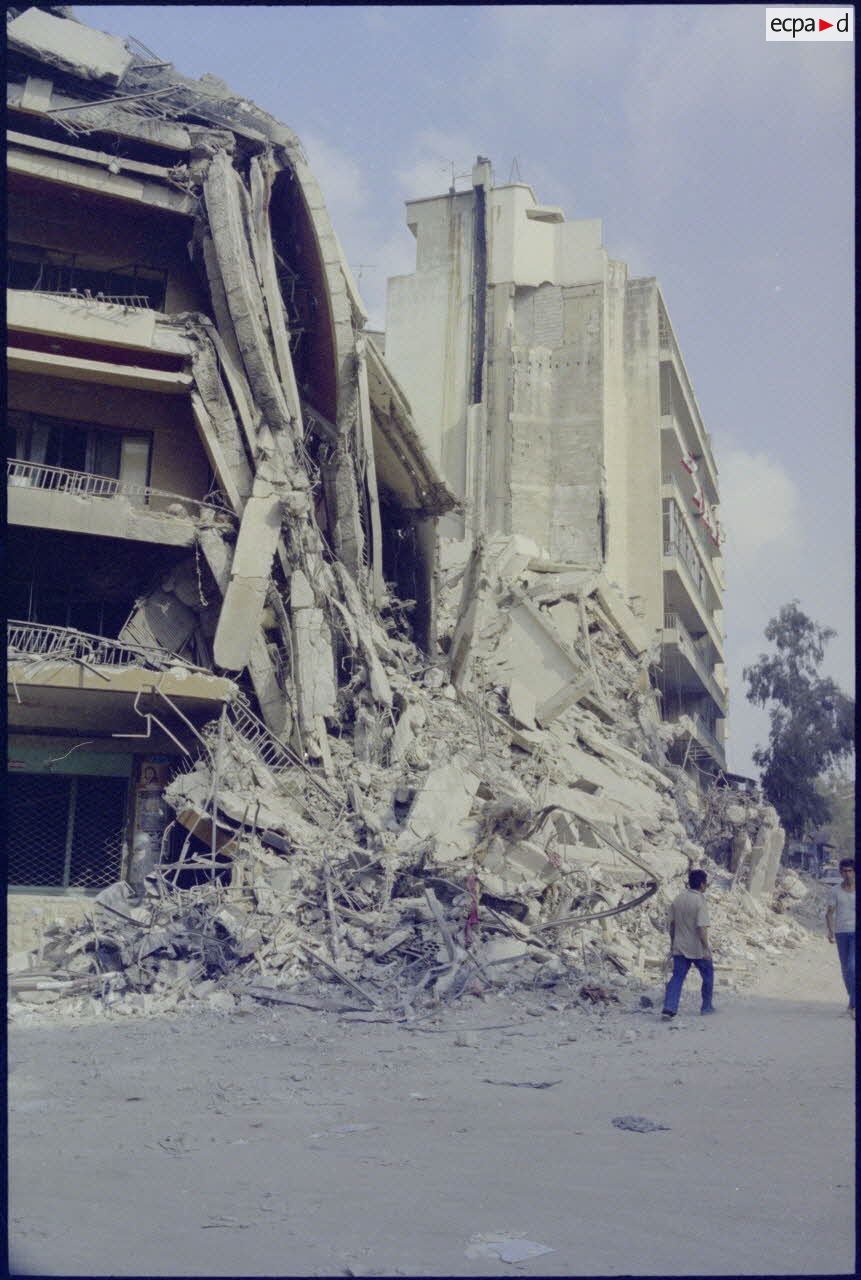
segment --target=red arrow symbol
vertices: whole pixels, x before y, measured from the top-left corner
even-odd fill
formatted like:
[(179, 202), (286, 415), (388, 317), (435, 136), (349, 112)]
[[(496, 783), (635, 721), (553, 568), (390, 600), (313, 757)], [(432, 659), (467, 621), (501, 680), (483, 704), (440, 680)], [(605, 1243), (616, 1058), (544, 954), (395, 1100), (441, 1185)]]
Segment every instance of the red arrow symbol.
[(826, 29), (833, 27), (834, 24), (826, 21), (820, 18), (818, 30), (821, 32)]

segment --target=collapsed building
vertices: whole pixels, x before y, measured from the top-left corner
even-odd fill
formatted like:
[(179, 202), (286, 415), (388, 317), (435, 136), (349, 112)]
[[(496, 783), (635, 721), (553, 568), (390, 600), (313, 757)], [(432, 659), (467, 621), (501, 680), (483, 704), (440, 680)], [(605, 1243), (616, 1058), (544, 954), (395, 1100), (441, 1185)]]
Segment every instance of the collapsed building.
[[(434, 279), (465, 326), (443, 367), (417, 308), (391, 306), (386, 336), (374, 335), (298, 138), (214, 77), (189, 80), (147, 48), (82, 26), (64, 6), (8, 10), (8, 124), (10, 945), (29, 956), (18, 992), (47, 1003), (65, 994), (119, 1008), (170, 1007), (183, 997), (282, 999), (323, 978), (363, 1008), (399, 1009), (513, 976), (546, 983), (573, 974), (585, 999), (612, 999), (608, 978), (630, 980), (661, 964), (664, 906), (692, 862), (718, 858), (737, 909), (763, 925), (783, 842), (773, 809), (731, 787), (712, 799), (723, 746), (698, 716), (705, 699), (724, 714), (714, 461), (654, 282), (629, 281), (582, 227), (571, 241), (605, 274), (498, 286), (491, 227), (504, 227), (506, 202), (542, 231), (562, 221), (518, 187), (494, 189), (482, 163), (471, 191), (427, 206), (438, 236), (442, 204), (462, 237)], [(620, 409), (628, 376), (651, 387), (650, 488), (638, 488), (644, 460), (598, 444), (639, 424)], [(667, 459), (705, 477), (694, 489), (714, 536), (709, 554)], [(580, 370), (557, 413), (552, 367), (566, 355)], [(658, 559), (638, 556), (639, 511), (657, 531)], [(615, 360), (616, 401), (592, 347)], [(487, 396), (509, 404), (497, 426)], [(648, 358), (628, 335), (648, 333)]]

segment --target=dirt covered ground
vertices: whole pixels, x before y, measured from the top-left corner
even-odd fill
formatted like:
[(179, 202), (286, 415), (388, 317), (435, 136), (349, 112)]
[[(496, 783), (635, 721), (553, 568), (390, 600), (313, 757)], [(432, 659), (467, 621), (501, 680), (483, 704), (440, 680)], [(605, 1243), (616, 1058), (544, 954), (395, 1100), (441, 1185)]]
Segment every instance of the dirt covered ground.
[[(202, 1009), (168, 1017), (59, 1020), (55, 1013), (14, 1024), (10, 1034), (10, 1249), (13, 1274), (235, 1276), (833, 1274), (854, 1270), (854, 1024), (848, 1017), (835, 953), (818, 922), (803, 946), (763, 960), (752, 985), (740, 992), (719, 986), (720, 1017), (700, 1018), (693, 973), (676, 1023), (660, 1022), (660, 978), (644, 989), (656, 1004), (644, 1009), (637, 989), (606, 1010), (582, 1008), (563, 981), (552, 990), (467, 996), (411, 1026), (283, 1007), (227, 1016)], [(641, 1132), (614, 1126), (614, 1118), (639, 1116), (662, 1127)]]

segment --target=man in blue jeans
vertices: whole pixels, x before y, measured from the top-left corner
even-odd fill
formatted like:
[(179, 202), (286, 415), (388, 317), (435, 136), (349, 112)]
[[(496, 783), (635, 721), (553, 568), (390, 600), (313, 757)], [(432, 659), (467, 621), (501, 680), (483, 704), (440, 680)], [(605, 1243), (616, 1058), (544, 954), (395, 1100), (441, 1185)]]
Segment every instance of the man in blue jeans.
[(855, 899), (855, 862), (851, 857), (840, 860), (841, 884), (832, 889), (826, 914), (826, 920), (829, 942), (836, 941), (843, 979), (849, 998), (848, 1012), (855, 1018), (855, 934), (856, 922)]
[(677, 1013), (683, 985), (691, 965), (695, 965), (702, 978), (701, 1014), (715, 1013), (712, 1003), (714, 977), (713, 966), (708, 934), (709, 914), (704, 895), (707, 883), (707, 873), (701, 869), (693, 869), (688, 874), (688, 889), (679, 894), (671, 904), (668, 919), (673, 965), (673, 973), (666, 987), (662, 1015), (665, 1020), (673, 1018)]

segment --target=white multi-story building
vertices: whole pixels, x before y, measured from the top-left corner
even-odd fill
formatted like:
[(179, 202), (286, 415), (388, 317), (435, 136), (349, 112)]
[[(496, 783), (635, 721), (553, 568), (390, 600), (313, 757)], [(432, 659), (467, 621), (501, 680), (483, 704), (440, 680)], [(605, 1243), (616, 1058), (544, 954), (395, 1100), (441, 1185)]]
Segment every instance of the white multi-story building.
[(599, 219), (566, 220), (561, 209), (540, 205), (528, 184), (493, 185), (490, 163), (480, 157), (473, 170), (471, 189), (407, 203), (407, 222), (416, 239), (416, 272), (389, 281), (385, 342), (386, 360), (410, 399), (424, 444), (463, 503), (463, 512), (441, 521), (442, 534), (469, 542), (479, 534), (512, 533), (530, 537), (552, 560), (605, 571), (661, 644), (656, 674), (665, 719), (683, 723), (674, 749), (709, 771), (725, 767), (723, 742), (727, 703), (725, 679), (718, 479), (712, 448), (655, 278), (629, 278), (626, 264), (608, 256)]

